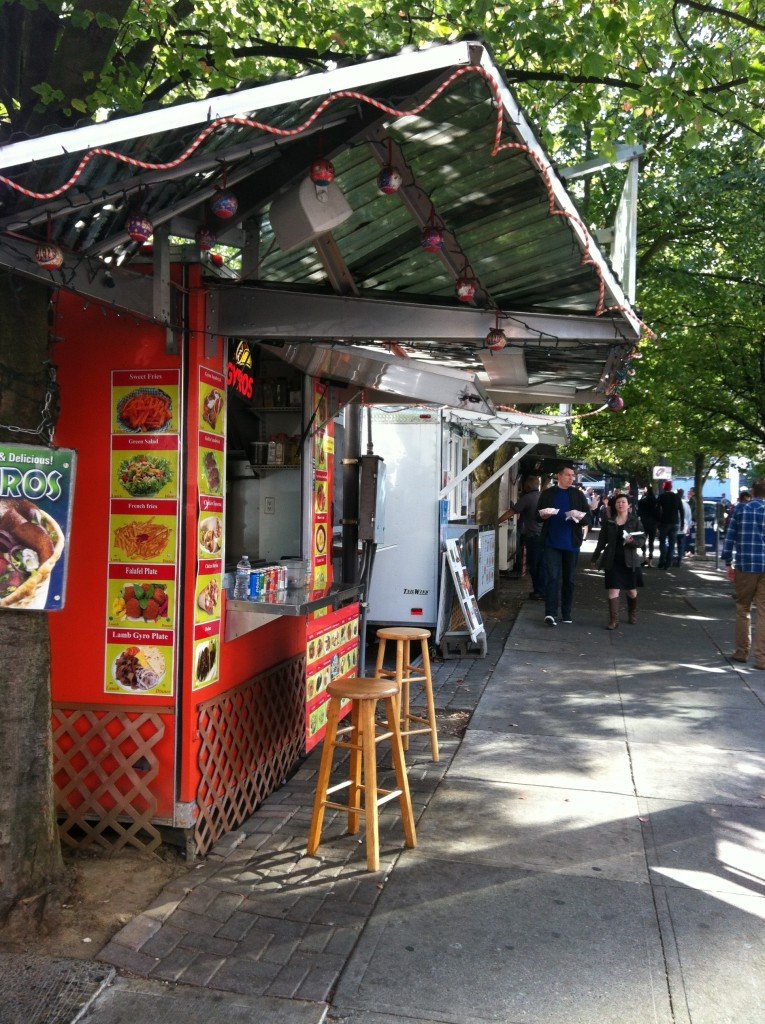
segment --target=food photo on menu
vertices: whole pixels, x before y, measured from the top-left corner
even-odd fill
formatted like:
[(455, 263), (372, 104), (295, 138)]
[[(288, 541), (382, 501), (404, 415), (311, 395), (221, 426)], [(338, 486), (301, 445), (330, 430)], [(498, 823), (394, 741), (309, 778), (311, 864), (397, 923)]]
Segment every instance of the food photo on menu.
[(111, 519), (111, 539), (110, 561), (139, 562), (174, 561), (176, 519), (172, 516), (147, 516), (113, 515)]
[(218, 576), (201, 576), (197, 582), (197, 609), (202, 612), (204, 617), (214, 618), (220, 614), (220, 585)]
[(167, 455), (159, 455), (144, 453), (133, 454), (123, 457), (124, 453), (116, 451), (112, 454), (117, 463), (115, 472), (116, 496), (122, 497), (126, 495), (135, 498), (158, 497), (175, 497), (176, 491), (175, 458)]
[(107, 686), (107, 690), (113, 692), (146, 693), (162, 689), (163, 692), (169, 692), (168, 685), (165, 681), (167, 665), (165, 654), (162, 649), (156, 646), (131, 645), (121, 649), (111, 664), (111, 679)]
[(222, 424), (222, 414), (224, 403), (222, 392), (216, 388), (202, 388), (202, 404), (201, 417), (205, 426), (216, 433), (220, 432)]
[(218, 555), (221, 551), (223, 534), (222, 519), (221, 515), (207, 515), (199, 521), (198, 532), (199, 552), (202, 557), (208, 557)]
[(200, 462), (199, 485), (200, 493), (212, 495), (221, 495), (222, 480), (221, 459), (220, 453), (211, 449), (200, 449)]
[(169, 431), (173, 416), (173, 404), (170, 395), (158, 388), (141, 387), (130, 391), (118, 400), (116, 411), (117, 424), (123, 432), (134, 433), (156, 433)]
[(45, 606), (50, 576), (64, 549), (65, 539), (58, 523), (34, 502), (19, 498), (1, 498), (0, 503), (0, 607), (31, 608)]
[(197, 644), (195, 651), (195, 685), (213, 682), (218, 676), (218, 645), (217, 638), (213, 637)]
[(109, 620), (111, 624), (130, 622), (150, 623), (165, 626), (171, 625), (172, 621), (171, 602), (173, 585), (166, 582), (156, 582), (152, 580), (126, 581), (115, 580), (110, 582), (109, 588), (110, 600)]

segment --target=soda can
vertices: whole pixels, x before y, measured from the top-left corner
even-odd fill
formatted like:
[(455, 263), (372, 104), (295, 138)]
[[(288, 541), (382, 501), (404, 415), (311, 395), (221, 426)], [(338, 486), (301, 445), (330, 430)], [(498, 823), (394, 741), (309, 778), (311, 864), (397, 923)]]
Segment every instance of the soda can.
[(257, 598), (258, 594), (258, 589), (257, 570), (251, 570), (249, 578), (249, 594), (250, 598)]

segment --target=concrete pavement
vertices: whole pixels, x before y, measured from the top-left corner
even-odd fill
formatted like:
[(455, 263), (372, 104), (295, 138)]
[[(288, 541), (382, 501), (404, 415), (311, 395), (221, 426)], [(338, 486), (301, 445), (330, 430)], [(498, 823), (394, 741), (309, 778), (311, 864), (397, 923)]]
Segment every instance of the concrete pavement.
[[(154, 904), (122, 930), (100, 955), (123, 976), (96, 999), (84, 1017), (86, 1023), (217, 1020), (362, 1024), (525, 1022), (537, 1024), (762, 1024), (765, 987), (765, 673), (729, 662), (735, 609), (722, 573), (697, 565), (647, 573), (636, 624), (609, 633), (602, 575), (589, 571), (587, 553), (580, 564), (573, 624), (547, 628), (540, 605), (527, 601), (509, 635), (498, 620), (490, 632), (488, 658), (445, 662), (436, 666), (437, 705), (444, 728), (441, 763), (431, 764), (425, 736), (414, 738), (408, 761), (418, 827), (418, 849), (405, 851), (395, 804), (383, 809), (381, 872), (365, 872), (363, 844), (345, 835), (343, 816), (329, 818), (318, 857), (304, 855), (318, 752), (234, 834), (223, 839), (205, 861), (169, 885)], [(454, 726), (473, 712), (463, 741)]]

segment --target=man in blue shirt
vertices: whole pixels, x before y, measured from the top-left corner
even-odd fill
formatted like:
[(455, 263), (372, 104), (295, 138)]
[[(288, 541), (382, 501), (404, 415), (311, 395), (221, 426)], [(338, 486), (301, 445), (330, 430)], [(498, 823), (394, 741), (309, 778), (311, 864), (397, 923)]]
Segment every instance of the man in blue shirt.
[(552, 628), (557, 625), (559, 603), (563, 623), (571, 623), (575, 573), (580, 549), (589, 520), (589, 505), (585, 496), (579, 489), (572, 487), (575, 479), (574, 467), (564, 466), (557, 474), (557, 483), (541, 492), (537, 508), (537, 518), (542, 522), (541, 539), (544, 551), (544, 561), (546, 577), (545, 590), (545, 623)]
[[(752, 499), (745, 503), (740, 502), (736, 505), (725, 535), (722, 555), (728, 578), (735, 586), (736, 605), (735, 650), (732, 656), (733, 661), (745, 663), (749, 656), (751, 627), (751, 607), (754, 602), (757, 617), (754, 634), (754, 657), (756, 669), (765, 670), (765, 478), (755, 481), (752, 490)], [(732, 566), (734, 547), (736, 554), (735, 571)]]

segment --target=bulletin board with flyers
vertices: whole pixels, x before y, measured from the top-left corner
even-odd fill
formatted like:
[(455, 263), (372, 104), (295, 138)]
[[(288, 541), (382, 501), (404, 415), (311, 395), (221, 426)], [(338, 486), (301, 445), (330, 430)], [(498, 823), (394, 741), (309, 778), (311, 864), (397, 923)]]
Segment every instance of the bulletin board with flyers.
[[(334, 611), (330, 611), (317, 620), (308, 620), (306, 631), (306, 750), (310, 751), (324, 736), (326, 729), (328, 697), (326, 689), (331, 681), (357, 675), (359, 656), (359, 606), (355, 603)], [(347, 714), (347, 707), (342, 713)]]

